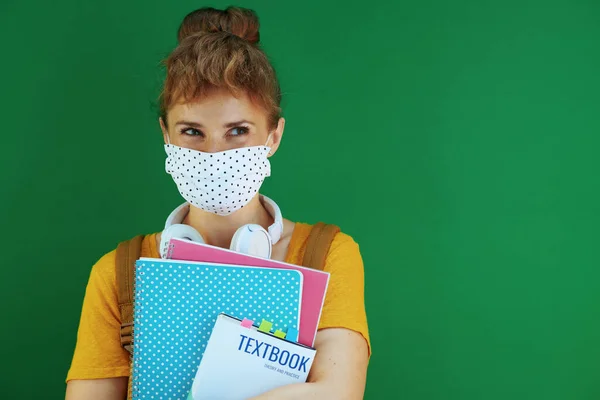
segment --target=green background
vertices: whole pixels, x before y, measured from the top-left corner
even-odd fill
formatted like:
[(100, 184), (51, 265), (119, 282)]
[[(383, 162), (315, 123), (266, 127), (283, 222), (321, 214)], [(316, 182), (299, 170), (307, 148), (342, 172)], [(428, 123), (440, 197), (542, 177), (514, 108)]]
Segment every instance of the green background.
[[(236, 4), (256, 9), (262, 21), (261, 38), (281, 78), (287, 122), (283, 146), (273, 160), (273, 174), (262, 191), (277, 200), (288, 219), (312, 223), (321, 220), (338, 224), (360, 243), (366, 269), (366, 303), (374, 352), (369, 371), (366, 399), (563, 399), (600, 399), (600, 242), (599, 128), (600, 124), (600, 3), (596, 0), (351, 2), (311, 1), (296, 2), (243, 1)], [(158, 63), (174, 47), (177, 25), (186, 13), (202, 5), (227, 6), (226, 2), (160, 1), (4, 1), (0, 4), (2, 148), (0, 287), (2, 305), (0, 398), (57, 399), (64, 397), (64, 380), (72, 355), (82, 298), (92, 264), (120, 241), (137, 234), (160, 230), (166, 216), (181, 200), (170, 177), (164, 173), (164, 155), (155, 104), (163, 74)]]

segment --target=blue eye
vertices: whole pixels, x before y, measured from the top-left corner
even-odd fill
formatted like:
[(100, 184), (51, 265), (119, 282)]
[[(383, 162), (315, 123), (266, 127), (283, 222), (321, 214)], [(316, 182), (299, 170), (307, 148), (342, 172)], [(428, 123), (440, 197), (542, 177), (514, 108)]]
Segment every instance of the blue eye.
[(181, 131), (182, 133), (187, 135), (194, 136), (202, 135), (202, 132), (194, 128), (186, 128)]
[(235, 127), (230, 131), (233, 137), (234, 136), (240, 136), (248, 133), (249, 129), (245, 127)]

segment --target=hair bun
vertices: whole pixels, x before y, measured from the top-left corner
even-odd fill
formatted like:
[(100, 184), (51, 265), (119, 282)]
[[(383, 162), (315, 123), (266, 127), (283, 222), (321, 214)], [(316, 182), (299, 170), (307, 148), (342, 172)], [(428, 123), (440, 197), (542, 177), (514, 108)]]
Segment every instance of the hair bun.
[(224, 10), (220, 10), (210, 7), (204, 7), (191, 12), (185, 16), (178, 30), (178, 41), (180, 42), (189, 36), (202, 32), (227, 32), (237, 36), (253, 44), (259, 44), (259, 21), (258, 17), (254, 11), (249, 9), (237, 7), (229, 7)]

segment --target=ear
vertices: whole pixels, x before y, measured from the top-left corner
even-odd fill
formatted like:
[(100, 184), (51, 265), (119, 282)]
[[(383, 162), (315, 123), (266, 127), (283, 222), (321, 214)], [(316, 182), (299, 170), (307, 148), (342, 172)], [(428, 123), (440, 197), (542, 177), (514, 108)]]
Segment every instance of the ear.
[(169, 142), (169, 135), (168, 130), (164, 121), (162, 117), (159, 117), (159, 124), (163, 134), (163, 139), (165, 144), (168, 144)]
[(275, 130), (271, 132), (271, 136), (270, 143), (271, 150), (267, 156), (270, 157), (275, 154), (281, 142), (285, 126), (285, 120), (283, 117), (278, 120), (277, 126)]

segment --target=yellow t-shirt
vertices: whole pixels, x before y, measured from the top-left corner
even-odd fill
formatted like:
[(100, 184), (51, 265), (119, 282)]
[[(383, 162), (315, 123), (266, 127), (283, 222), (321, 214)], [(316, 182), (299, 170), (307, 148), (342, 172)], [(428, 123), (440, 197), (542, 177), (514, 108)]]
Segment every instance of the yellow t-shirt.
[[(120, 346), (120, 316), (117, 297), (115, 258), (115, 249), (104, 256), (93, 266), (85, 293), (73, 359), (66, 380), (110, 378), (130, 376), (130, 354)], [(330, 272), (330, 280), (318, 329), (339, 327), (359, 332), (366, 340), (370, 351), (370, 342), (364, 303), (364, 276), (363, 263), (357, 243), (349, 236), (340, 232), (334, 239), (326, 260), (325, 271)], [(307, 224), (296, 223), (289, 246), (285, 262), (300, 265), (304, 254), (308, 237), (312, 226)], [(160, 258), (156, 243), (156, 233), (145, 237), (142, 243), (142, 257)]]

